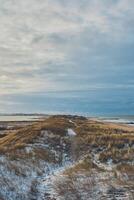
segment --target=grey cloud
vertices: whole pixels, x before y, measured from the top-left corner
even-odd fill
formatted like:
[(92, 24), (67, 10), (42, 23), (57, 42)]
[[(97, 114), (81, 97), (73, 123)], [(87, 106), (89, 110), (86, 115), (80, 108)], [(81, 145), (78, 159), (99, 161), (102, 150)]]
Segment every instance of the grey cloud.
[[(90, 1), (85, 0), (81, 1), (71, 0), (67, 1), (53, 0), (40, 1), (33, 0), (13, 1), (9, 0), (5, 1), (0, 0), (1, 7), (0, 12), (1, 17), (0, 20), (0, 74), (8, 76), (8, 80), (4, 79), (0, 81), (0, 89), (3, 94), (4, 88), (7, 93), (17, 93), (34, 92), (48, 90), (67, 90), (72, 89), (93, 87), (96, 84), (101, 86), (105, 84), (108, 79), (110, 83), (106, 86), (110, 88), (114, 77), (116, 78), (113, 85), (126, 84), (132, 80), (133, 67), (134, 61), (133, 57), (134, 45), (134, 40), (133, 36), (134, 32), (133, 26), (134, 20), (133, 5), (134, 5), (133, 1), (121, 0), (116, 1), (112, 0), (108, 1), (98, 1), (100, 0)], [(121, 74), (119, 80), (117, 74)], [(127, 73), (127, 76), (125, 80), (125, 73)], [(11, 88), (6, 87), (10, 84)], [(24, 87), (26, 83), (28, 88)]]

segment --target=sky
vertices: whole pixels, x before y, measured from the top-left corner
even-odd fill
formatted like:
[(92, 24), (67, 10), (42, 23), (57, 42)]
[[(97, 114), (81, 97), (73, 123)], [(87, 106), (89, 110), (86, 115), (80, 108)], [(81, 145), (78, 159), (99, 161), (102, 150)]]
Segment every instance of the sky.
[[(45, 101), (49, 101), (53, 99), (53, 103), (46, 105), (51, 107), (54, 103), (54, 98), (73, 98), (74, 96), (80, 98), (84, 91), (90, 91), (94, 90), (99, 91), (104, 90), (108, 91), (129, 90), (133, 91), (134, 87), (134, 7), (134, 0), (42, 0), (0, 0), (0, 112), (21, 112), (25, 111), (32, 112), (38, 112), (43, 111), (43, 106)], [(132, 96), (128, 96), (124, 93), (126, 99), (132, 98)], [(75, 94), (79, 91), (79, 95)], [(113, 101), (115, 100), (113, 96)]]

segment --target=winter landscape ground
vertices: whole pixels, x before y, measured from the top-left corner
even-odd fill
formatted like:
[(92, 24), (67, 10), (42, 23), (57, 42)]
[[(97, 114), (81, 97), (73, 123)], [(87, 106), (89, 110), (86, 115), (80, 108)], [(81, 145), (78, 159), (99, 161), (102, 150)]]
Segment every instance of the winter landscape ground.
[(134, 127), (132, 126), (116, 124), (83, 117), (73, 116), (59, 116), (57, 115), (44, 118), (36, 122), (1, 122), (0, 125), (1, 129), (0, 136), (0, 200), (134, 200)]

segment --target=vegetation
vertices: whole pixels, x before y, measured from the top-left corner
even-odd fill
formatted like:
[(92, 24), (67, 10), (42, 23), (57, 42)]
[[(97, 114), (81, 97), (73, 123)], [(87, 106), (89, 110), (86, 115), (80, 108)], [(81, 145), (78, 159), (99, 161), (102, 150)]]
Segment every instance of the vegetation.
[[(87, 199), (90, 194), (92, 200), (96, 194), (101, 195), (96, 198), (100, 199), (102, 194), (107, 199), (109, 192), (114, 198), (119, 191), (111, 188), (111, 185), (117, 185), (118, 187), (129, 188), (120, 194), (126, 195), (130, 192), (130, 198), (133, 194), (134, 188), (134, 181), (133, 177), (134, 171), (134, 128), (126, 125), (117, 125), (110, 123), (106, 123), (82, 117), (74, 116), (51, 116), (43, 121), (33, 122), (33, 124), (22, 127), (18, 127), (17, 129), (8, 132), (0, 138), (0, 169), (2, 174), (3, 169), (5, 170), (9, 177), (5, 178), (1, 177), (0, 187), (7, 187), (9, 191), (12, 191), (10, 188), (12, 185), (12, 177), (9, 181), (10, 176), (14, 175), (18, 181), (17, 176), (22, 177), (20, 188), (23, 182), (28, 181), (29, 192), (24, 195), (21, 194), (21, 189), (19, 196), (20, 200), (20, 194), (24, 197), (21, 199), (29, 199), (29, 195), (27, 194), (40, 196), (40, 189), (41, 179), (43, 184), (45, 187), (43, 176), (52, 172), (56, 168), (65, 167), (68, 162), (72, 164), (64, 169), (60, 176), (56, 176), (56, 180), (51, 181), (54, 189), (59, 196), (67, 196), (67, 199), (83, 199), (82, 194), (85, 194), (84, 199)], [(72, 129), (76, 134), (75, 136), (68, 136), (68, 129)], [(105, 193), (101, 184), (105, 185)], [(11, 200), (14, 194), (11, 193)], [(100, 190), (98, 194), (98, 186)], [(8, 181), (10, 184), (6, 185)], [(44, 195), (49, 195), (45, 193)], [(14, 197), (14, 199), (19, 197)]]

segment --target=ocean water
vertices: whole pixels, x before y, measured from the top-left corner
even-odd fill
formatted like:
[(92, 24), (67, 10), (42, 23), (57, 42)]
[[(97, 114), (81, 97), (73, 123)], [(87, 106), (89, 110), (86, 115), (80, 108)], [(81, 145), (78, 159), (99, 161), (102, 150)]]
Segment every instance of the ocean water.
[(41, 116), (37, 116), (25, 115), (27, 116), (20, 115), (14, 116), (16, 115), (6, 115), (2, 114), (4, 115), (0, 115), (0, 122), (5, 122), (12, 121), (13, 122), (18, 121), (16, 122), (23, 121), (35, 121), (39, 119), (40, 119)]

